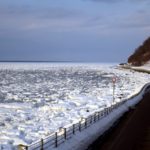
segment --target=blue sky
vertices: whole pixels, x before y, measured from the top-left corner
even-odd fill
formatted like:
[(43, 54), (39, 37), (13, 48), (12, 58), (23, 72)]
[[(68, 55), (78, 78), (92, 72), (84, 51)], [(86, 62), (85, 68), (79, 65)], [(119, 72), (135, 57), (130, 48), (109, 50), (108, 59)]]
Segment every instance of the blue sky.
[(12, 0), (0, 0), (0, 60), (27, 60), (64, 61), (74, 61), (97, 62), (125, 62), (127, 58), (134, 50), (137, 47), (150, 35), (150, 0), (75, 0)]

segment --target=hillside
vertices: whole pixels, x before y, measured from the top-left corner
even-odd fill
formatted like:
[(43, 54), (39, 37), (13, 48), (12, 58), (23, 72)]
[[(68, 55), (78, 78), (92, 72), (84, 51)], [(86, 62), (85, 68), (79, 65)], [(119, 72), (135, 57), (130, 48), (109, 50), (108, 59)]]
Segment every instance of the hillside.
[(141, 66), (148, 62), (149, 60), (150, 62), (150, 37), (146, 39), (143, 43), (143, 44), (138, 47), (135, 51), (128, 59), (128, 63), (135, 66)]

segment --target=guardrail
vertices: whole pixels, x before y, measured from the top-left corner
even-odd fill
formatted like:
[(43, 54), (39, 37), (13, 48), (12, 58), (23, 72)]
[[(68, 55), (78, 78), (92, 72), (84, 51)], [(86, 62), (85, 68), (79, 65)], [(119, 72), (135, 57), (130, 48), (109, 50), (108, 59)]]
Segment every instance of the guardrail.
[(90, 126), (94, 123), (105, 117), (111, 113), (112, 111), (116, 109), (130, 99), (138, 95), (144, 90), (145, 91), (148, 87), (149, 89), (150, 84), (146, 84), (140, 91), (128, 99), (122, 101), (112, 105), (109, 107), (103, 109), (103, 110), (96, 112), (95, 113), (84, 118), (82, 117), (80, 121), (74, 124), (70, 125), (66, 127), (59, 128), (59, 130), (54, 133), (53, 133), (47, 137), (36, 142), (30, 145), (21, 145), (23, 144), (18, 145), (18, 150), (48, 150), (52, 148), (56, 148), (57, 147), (63, 143), (67, 140), (69, 139), (78, 132), (81, 132)]

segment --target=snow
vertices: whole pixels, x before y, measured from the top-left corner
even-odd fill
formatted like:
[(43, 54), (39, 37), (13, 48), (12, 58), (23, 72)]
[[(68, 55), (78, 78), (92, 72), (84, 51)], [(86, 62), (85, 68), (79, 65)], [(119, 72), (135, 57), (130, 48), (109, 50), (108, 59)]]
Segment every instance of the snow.
[(108, 116), (103, 118), (94, 124), (83, 131), (81, 132), (79, 132), (70, 139), (68, 140), (63, 144), (59, 147), (58, 148), (54, 148), (54, 150), (56, 149), (59, 150), (83, 150), (87, 149), (89, 145), (93, 143), (96, 139), (111, 127), (117, 119), (119, 119), (125, 112), (129, 110), (130, 107), (135, 105), (136, 104), (141, 100), (145, 90), (150, 84), (147, 84), (140, 94), (135, 97), (130, 99), (127, 101), (122, 105), (118, 108), (114, 110)]
[(138, 71), (144, 71), (150, 73), (150, 61), (147, 62), (147, 63), (141, 66), (135, 67), (137, 66), (129, 66), (130, 68)]
[[(128, 98), (139, 91), (145, 84), (149, 82), (150, 76), (147, 74), (122, 69), (113, 64), (91, 64), (53, 63), (0, 63), (0, 135), (0, 148), (7, 149), (14, 149), (19, 144), (30, 144), (51, 134), (61, 127), (71, 124), (76, 121), (78, 121), (82, 118), (113, 104), (113, 87), (112, 78), (115, 76), (117, 80), (115, 84), (115, 102), (118, 102)], [(112, 121), (108, 117), (100, 121), (101, 126), (105, 123), (110, 125)], [(116, 110), (110, 118), (120, 116), (122, 110)], [(78, 143), (78, 138), (76, 140)]]

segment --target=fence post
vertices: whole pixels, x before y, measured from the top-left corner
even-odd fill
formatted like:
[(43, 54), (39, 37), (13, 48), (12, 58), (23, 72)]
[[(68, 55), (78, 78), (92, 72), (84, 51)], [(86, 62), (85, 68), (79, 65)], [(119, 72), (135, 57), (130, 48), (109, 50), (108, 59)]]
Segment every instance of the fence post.
[(106, 108), (104, 108), (103, 111), (103, 117), (105, 117), (106, 113)]
[(113, 103), (111, 106), (111, 113), (113, 110)]
[(44, 150), (43, 145), (44, 147), (43, 139), (41, 139), (41, 150)]
[(91, 114), (90, 120), (90, 124), (92, 124), (92, 116)]
[(111, 113), (112, 111), (112, 106), (111, 104), (110, 111)]
[(94, 113), (94, 122), (96, 122), (96, 113)]
[(59, 146), (58, 145), (57, 140), (58, 136), (56, 131), (55, 134), (55, 147)]
[(105, 116), (105, 110), (103, 108), (103, 114), (102, 112), (104, 118)]
[(64, 127), (64, 135), (65, 141), (67, 138), (66, 127), (65, 129)]
[(87, 118), (85, 118), (85, 128), (87, 128)]
[(75, 124), (73, 124), (73, 134), (75, 134)]
[(107, 116), (110, 112), (110, 105), (107, 109), (106, 107), (106, 114)]
[(109, 113), (110, 109), (110, 107), (109, 107), (104, 110), (106, 111), (105, 115), (106, 117)]
[(98, 121), (99, 119), (99, 112), (97, 112), (98, 116)]
[(81, 133), (81, 121), (79, 121), (79, 130)]

